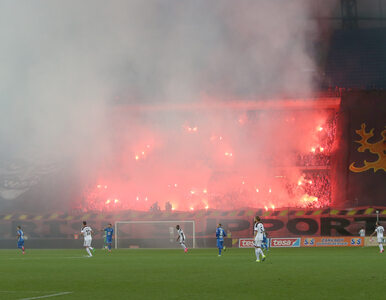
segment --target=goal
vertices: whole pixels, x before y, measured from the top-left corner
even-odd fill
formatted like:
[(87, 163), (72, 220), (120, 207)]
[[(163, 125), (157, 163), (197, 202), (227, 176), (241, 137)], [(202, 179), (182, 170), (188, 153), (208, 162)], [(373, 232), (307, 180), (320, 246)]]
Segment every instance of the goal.
[(187, 247), (192, 248), (196, 248), (195, 229), (195, 221), (186, 221), (175, 220), (171, 221), (115, 221), (115, 248), (179, 248), (180, 246), (176, 240), (178, 235), (175, 225), (179, 224), (185, 233)]

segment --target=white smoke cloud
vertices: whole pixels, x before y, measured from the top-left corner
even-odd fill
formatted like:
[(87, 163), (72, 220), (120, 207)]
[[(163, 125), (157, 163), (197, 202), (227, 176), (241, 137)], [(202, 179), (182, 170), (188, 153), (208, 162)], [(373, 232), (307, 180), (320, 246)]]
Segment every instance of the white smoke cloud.
[(312, 91), (312, 79), (309, 71), (314, 69), (313, 61), (306, 50), (308, 41), (316, 32), (313, 22), (309, 20), (309, 7), (306, 0), (284, 1), (261, 0), (219, 1), (144, 0), (121, 1), (83, 0), (51, 1), (38, 0), (34, 1), (2, 1), (0, 5), (0, 141), (1, 145), (0, 158), (5, 159), (18, 158), (35, 161), (54, 161), (72, 159), (78, 161), (79, 168), (84, 169), (114, 153), (109, 135), (113, 121), (112, 106), (119, 104), (149, 104), (171, 102), (198, 102), (205, 96), (220, 101), (228, 99), (255, 99), (268, 95), (274, 96), (303, 94)]

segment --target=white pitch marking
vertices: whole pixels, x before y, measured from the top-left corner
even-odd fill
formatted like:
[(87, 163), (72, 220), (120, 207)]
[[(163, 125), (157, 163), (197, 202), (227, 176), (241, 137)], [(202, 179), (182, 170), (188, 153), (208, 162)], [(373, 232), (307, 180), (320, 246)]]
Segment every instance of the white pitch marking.
[(22, 300), (26, 300), (39, 299), (52, 297), (64, 295), (74, 293), (72, 292), (63, 292), (54, 294), (39, 296), (35, 297), (25, 298), (19, 299)]
[(64, 258), (64, 259), (81, 258), (87, 258), (90, 256), (84, 255), (86, 256), (69, 257), (34, 257), (24, 258), (26, 257), (20, 258), (6, 258), (9, 260), (40, 260), (55, 259), (59, 259)]
[(23, 291), (18, 290), (20, 291), (0, 291), (0, 293), (22, 293), (20, 292), (25, 293), (55, 293), (58, 291), (27, 291), (21, 290)]

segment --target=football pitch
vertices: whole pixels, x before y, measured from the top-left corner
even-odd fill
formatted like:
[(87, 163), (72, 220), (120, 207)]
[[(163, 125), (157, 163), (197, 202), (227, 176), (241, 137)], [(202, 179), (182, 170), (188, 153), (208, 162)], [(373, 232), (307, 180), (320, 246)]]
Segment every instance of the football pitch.
[(386, 254), (380, 254), (377, 247), (368, 248), (298, 248), (272, 249), (268, 252), (266, 262), (256, 263), (253, 249), (229, 248), (222, 257), (217, 257), (217, 249), (192, 249), (186, 254), (181, 250), (132, 249), (128, 250), (116, 250), (111, 253), (97, 249), (93, 258), (83, 257), (86, 253), (83, 249), (75, 250), (27, 250), (27, 254), (23, 255), (16, 250), (0, 250), (0, 299), (180, 299), (326, 299), (386, 299)]

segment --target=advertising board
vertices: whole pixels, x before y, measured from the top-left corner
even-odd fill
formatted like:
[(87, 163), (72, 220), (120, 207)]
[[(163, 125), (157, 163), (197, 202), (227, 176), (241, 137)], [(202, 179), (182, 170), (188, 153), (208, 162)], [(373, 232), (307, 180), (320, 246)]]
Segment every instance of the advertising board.
[(272, 248), (278, 247), (282, 248), (287, 247), (285, 248), (292, 247), (300, 247), (301, 242), (301, 238), (271, 238), (270, 241), (270, 247), (274, 247)]
[(304, 247), (360, 247), (364, 246), (364, 238), (362, 237), (304, 237), (306, 238), (302, 238), (302, 241), (301, 246)]
[(240, 238), (239, 241), (239, 248), (254, 248), (254, 239), (252, 238)]

